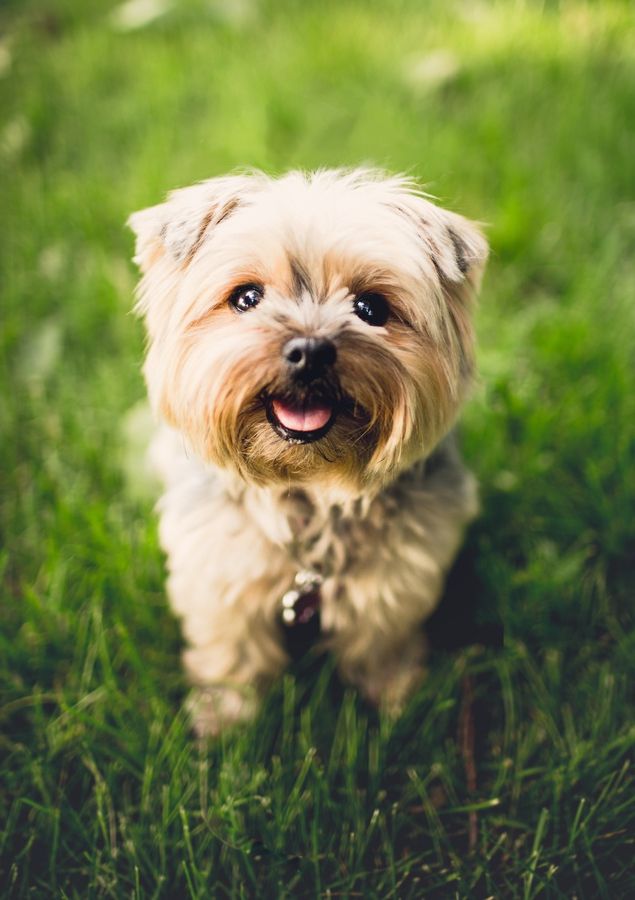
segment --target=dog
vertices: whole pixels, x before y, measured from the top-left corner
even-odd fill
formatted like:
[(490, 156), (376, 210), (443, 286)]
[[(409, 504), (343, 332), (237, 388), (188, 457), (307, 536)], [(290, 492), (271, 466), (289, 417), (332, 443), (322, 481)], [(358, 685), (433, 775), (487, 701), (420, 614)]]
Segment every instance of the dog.
[(257, 172), (219, 177), (172, 192), (165, 202), (133, 214), (128, 222), (136, 236), (135, 260), (141, 272), (136, 309), (145, 321), (148, 339), (144, 370), (150, 401), (160, 423), (149, 452), (166, 489), (159, 503), (160, 541), (167, 555), (169, 596), (187, 641), (183, 662), (193, 687), (189, 703), (197, 734), (208, 736), (254, 715), (263, 692), (288, 662), (282, 626), (305, 621), (319, 609), (320, 641), (334, 653), (341, 676), (387, 713), (397, 715), (424, 676), (425, 640), (421, 625), (437, 606), (447, 572), (478, 507), (476, 479), (461, 463), (453, 428), (472, 381), (474, 362), (471, 314), (489, 249), (477, 225), (434, 204), (411, 180), (368, 168), (289, 172), (277, 178)]

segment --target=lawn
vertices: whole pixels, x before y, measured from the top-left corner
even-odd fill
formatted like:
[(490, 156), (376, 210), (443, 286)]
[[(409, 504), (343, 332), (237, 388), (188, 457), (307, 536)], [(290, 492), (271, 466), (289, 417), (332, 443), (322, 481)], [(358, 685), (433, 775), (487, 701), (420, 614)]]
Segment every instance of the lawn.
[[(635, 732), (635, 14), (629, 2), (418, 2), (414, 0), (206, 0), (117, 6), (108, 0), (5, 0), (0, 9), (1, 322), (0, 341), (0, 613), (0, 882), (4, 896), (89, 898), (274, 897), (608, 897), (635, 896), (635, 790), (632, 767)], [(130, 314), (135, 278), (125, 221), (130, 211), (158, 201), (168, 189), (248, 164), (276, 172), (295, 166), (349, 165), (362, 160), (415, 174), (446, 205), (487, 223), (492, 253), (477, 319), (480, 375), (461, 427), (464, 452), (482, 485), (482, 514), (472, 530), (434, 634), (429, 678), (398, 723), (383, 720), (337, 681), (330, 661), (304, 656), (271, 694), (257, 722), (205, 749), (187, 731), (178, 626), (167, 609), (151, 494), (130, 443), (144, 389), (140, 373), (142, 328)]]

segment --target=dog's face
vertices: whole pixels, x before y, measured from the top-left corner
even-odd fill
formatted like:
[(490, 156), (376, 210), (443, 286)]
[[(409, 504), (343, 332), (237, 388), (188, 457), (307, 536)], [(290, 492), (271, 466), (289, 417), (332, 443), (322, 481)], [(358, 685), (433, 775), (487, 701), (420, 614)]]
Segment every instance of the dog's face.
[(384, 177), (372, 170), (291, 173), (275, 180), (259, 174), (214, 179), (173, 193), (165, 203), (132, 215), (130, 223), (137, 236), (137, 261), (142, 271), (138, 307), (146, 319), (150, 343), (145, 368), (151, 400), (167, 421), (184, 433), (199, 455), (256, 483), (324, 481), (357, 491), (384, 481), (431, 450), (454, 421), (472, 370), (471, 300), (477, 288), (487, 254), (487, 244), (473, 224), (428, 202), (405, 179)]

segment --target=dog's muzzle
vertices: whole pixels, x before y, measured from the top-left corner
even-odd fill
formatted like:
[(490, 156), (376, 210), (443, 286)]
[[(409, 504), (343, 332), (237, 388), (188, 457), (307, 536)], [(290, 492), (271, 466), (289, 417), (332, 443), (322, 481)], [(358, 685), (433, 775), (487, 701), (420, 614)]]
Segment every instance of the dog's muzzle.
[(332, 369), (337, 357), (335, 345), (323, 337), (292, 337), (283, 345), (282, 354), (286, 368), (289, 390), (283, 394), (274, 394), (265, 398), (265, 407), (268, 420), (278, 435), (288, 442), (302, 444), (315, 442), (326, 435), (335, 421), (338, 403), (335, 399), (335, 392), (328, 387), (328, 381), (332, 379)]

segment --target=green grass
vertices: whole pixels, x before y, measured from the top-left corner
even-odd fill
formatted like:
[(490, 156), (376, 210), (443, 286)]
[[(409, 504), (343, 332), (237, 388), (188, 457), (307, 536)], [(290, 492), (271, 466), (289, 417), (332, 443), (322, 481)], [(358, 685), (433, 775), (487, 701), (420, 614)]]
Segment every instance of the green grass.
[[(628, 2), (303, 2), (182, 2), (143, 28), (125, 32), (112, 27), (111, 2), (12, 2), (0, 9), (0, 160), (2, 167), (0, 462), (1, 543), (0, 882), (7, 897), (110, 897), (629, 897), (635, 893), (635, 786), (633, 782), (635, 639), (635, 303), (635, 18)], [(179, 628), (167, 610), (152, 505), (123, 466), (122, 420), (142, 396), (142, 329), (129, 314), (135, 277), (124, 221), (131, 210), (156, 202), (169, 188), (248, 164), (272, 170), (370, 161), (414, 173), (447, 204), (488, 223), (493, 251), (478, 318), (481, 378), (463, 421), (464, 451), (482, 484), (483, 511), (467, 542), (473, 572), (461, 589), (481, 623), (499, 617), (505, 627), (505, 647), (434, 652), (428, 681), (396, 725), (380, 719), (337, 683), (330, 662), (306, 660), (274, 690), (256, 724), (202, 751), (190, 737), (182, 708)], [(470, 715), (476, 732), (474, 752), (459, 737)]]

